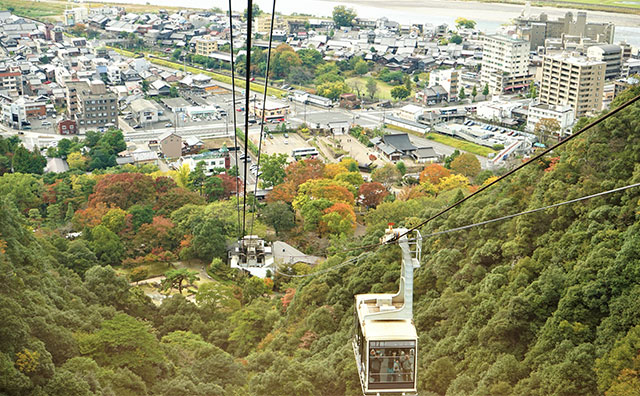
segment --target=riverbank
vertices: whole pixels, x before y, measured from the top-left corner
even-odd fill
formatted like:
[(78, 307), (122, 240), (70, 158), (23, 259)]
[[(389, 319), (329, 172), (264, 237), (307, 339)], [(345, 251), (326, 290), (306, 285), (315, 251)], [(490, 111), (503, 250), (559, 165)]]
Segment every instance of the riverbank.
[(100, 2), (70, 3), (66, 1), (50, 0), (0, 0), (0, 10), (10, 10), (17, 15), (37, 19), (52, 17), (61, 17), (65, 9), (71, 6), (82, 6), (88, 8), (95, 8), (102, 7), (106, 5), (124, 7), (127, 12), (132, 12), (136, 13), (145, 12), (156, 12), (161, 9), (177, 11), (183, 8), (178, 7), (128, 3)]
[[(524, 1), (516, 0), (396, 0), (392, 2), (385, 0), (345, 0), (341, 2), (353, 7), (358, 11), (369, 13), (374, 10), (379, 14), (381, 9), (392, 14), (390, 15), (384, 14), (390, 19), (402, 17), (406, 20), (409, 16), (416, 20), (421, 17), (428, 17), (435, 15), (434, 20), (443, 17), (453, 20), (460, 16), (479, 21), (491, 21), (505, 23), (521, 14), (525, 8)], [(562, 16), (569, 10), (588, 10), (587, 22), (611, 22), (618, 26), (640, 27), (640, 0), (628, 0), (629, 5), (606, 9), (602, 8), (596, 10), (597, 6), (606, 7), (602, 3), (594, 0), (563, 0), (559, 1), (543, 1), (532, 3), (529, 11), (532, 16), (544, 12), (552, 19)], [(604, 3), (614, 3), (614, 0), (605, 0)], [(332, 4), (333, 0), (322, 0)], [(401, 23), (409, 23), (407, 20)]]

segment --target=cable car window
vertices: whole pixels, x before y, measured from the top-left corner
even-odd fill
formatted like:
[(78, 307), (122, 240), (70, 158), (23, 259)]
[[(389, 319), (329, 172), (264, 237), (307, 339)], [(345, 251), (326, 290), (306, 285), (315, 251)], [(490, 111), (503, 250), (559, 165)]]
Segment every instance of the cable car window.
[(394, 384), (405, 383), (409, 388), (413, 387), (415, 370), (415, 341), (375, 341), (370, 343), (369, 358), (369, 379), (370, 387), (374, 384)]

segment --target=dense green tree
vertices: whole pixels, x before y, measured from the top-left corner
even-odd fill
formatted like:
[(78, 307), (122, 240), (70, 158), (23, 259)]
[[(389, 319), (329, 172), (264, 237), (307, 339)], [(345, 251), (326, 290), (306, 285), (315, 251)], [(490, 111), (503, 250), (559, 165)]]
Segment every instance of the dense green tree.
[(366, 89), (369, 96), (372, 101), (377, 91), (377, 85), (376, 81), (373, 77), (369, 77), (367, 80), (366, 85)]
[(333, 14), (333, 19), (337, 27), (352, 26), (353, 20), (357, 15), (354, 9), (343, 6), (337, 6), (333, 8), (332, 16)]
[(477, 23), (473, 20), (467, 19), (462, 17), (458, 17), (455, 21), (456, 25), (458, 28), (462, 27), (470, 29), (474, 29)]
[(284, 202), (280, 201), (278, 202), (272, 202), (267, 204), (262, 211), (262, 215), (264, 218), (264, 222), (274, 228), (276, 235), (280, 235), (283, 231), (285, 232), (291, 230), (295, 225), (295, 215), (290, 205)]
[(355, 64), (354, 69), (354, 71), (359, 75), (363, 75), (367, 73), (369, 71), (369, 67), (366, 61), (362, 60), (360, 60)]
[(33, 175), (15, 173), (17, 174), (5, 174), (0, 177), (0, 196), (6, 197), (11, 196), (12, 200), (21, 211), (25, 212), (32, 208), (38, 207), (42, 204), (43, 182)]
[(16, 148), (13, 155), (12, 164), (13, 171), (19, 173), (25, 173), (42, 174), (46, 165), (46, 158), (37, 152), (37, 150), (31, 151), (28, 150), (21, 145)]
[(151, 331), (150, 326), (128, 315), (119, 313), (112, 318), (103, 322), (97, 332), (88, 334), (78, 334), (78, 340), (82, 354), (92, 357), (98, 364), (115, 368), (127, 368), (142, 378), (148, 383), (154, 380), (160, 372), (159, 369), (164, 359), (158, 341)]
[(90, 230), (89, 244), (97, 259), (104, 265), (119, 265), (124, 254), (124, 248), (118, 236), (106, 227), (102, 225), (99, 225)]
[(475, 155), (468, 153), (463, 153), (458, 156), (453, 160), (452, 160), (450, 165), (451, 169), (455, 172), (471, 178), (475, 177), (481, 170), (481, 165), (479, 161)]
[(412, 93), (404, 86), (399, 86), (392, 88), (391, 95), (394, 99), (398, 100), (401, 100), (406, 98)]
[(458, 97), (461, 101), (462, 100), (466, 99), (467, 96), (465, 91), (464, 88), (465, 87), (461, 87), (459, 93), (458, 92)]
[(134, 230), (138, 230), (143, 224), (147, 224), (153, 222), (154, 212), (150, 205), (143, 205), (137, 204), (130, 207), (128, 211), (131, 216), (131, 222), (133, 226)]
[(484, 89), (483, 87), (482, 95), (486, 97), (487, 96), (488, 96), (490, 92), (488, 84), (489, 83), (485, 84)]
[(205, 165), (204, 161), (199, 161), (194, 169), (189, 173), (188, 182), (189, 188), (193, 191), (202, 192), (202, 187), (204, 182), (206, 178), (205, 173)]
[(98, 258), (85, 242), (84, 240), (79, 239), (70, 242), (66, 254), (66, 258), (64, 264), (75, 272), (82, 276), (90, 268), (99, 264)]
[(262, 182), (265, 187), (271, 187), (283, 183), (286, 174), (284, 169), (288, 158), (286, 154), (272, 154), (274, 155), (262, 154), (260, 162), (260, 170), (262, 173), (261, 178)]

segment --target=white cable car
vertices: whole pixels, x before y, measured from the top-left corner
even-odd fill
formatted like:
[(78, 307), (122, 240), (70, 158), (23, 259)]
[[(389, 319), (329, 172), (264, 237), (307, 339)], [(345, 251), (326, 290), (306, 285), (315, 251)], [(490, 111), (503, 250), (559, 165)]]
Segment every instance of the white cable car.
[[(417, 395), (417, 384), (416, 375), (418, 344), (417, 332), (413, 323), (412, 309), (413, 305), (413, 271), (420, 266), (422, 238), (418, 231), (414, 231), (414, 238), (410, 240), (406, 234), (397, 240), (402, 252), (402, 268), (399, 291), (395, 294), (367, 294), (355, 296), (355, 309), (357, 328), (352, 342), (362, 389), (364, 395), (396, 394), (407, 395)], [(390, 241), (407, 232), (405, 228), (394, 229), (390, 225), (382, 241)]]

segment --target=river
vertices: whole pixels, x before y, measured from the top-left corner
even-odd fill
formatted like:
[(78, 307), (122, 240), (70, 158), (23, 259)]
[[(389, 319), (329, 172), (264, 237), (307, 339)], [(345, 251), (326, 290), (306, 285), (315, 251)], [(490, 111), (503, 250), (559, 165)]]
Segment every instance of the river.
[[(302, 13), (329, 17), (334, 6), (345, 5), (354, 8), (359, 16), (370, 18), (377, 18), (384, 16), (403, 24), (418, 23), (430, 23), (435, 25), (445, 23), (451, 26), (456, 18), (460, 16), (475, 20), (478, 28), (488, 33), (493, 33), (500, 25), (505, 24), (522, 13), (524, 6), (520, 5), (448, 0), (347, 0), (339, 2), (328, 0), (277, 0), (276, 11), (285, 14)], [(640, 48), (640, 15), (587, 11), (587, 22), (612, 22), (616, 24), (615, 42), (623, 40)], [(201, 8), (219, 7), (225, 10), (228, 6), (228, 2), (221, 0), (182, 0), (179, 4), (184, 7)], [(546, 7), (531, 7), (531, 16), (544, 12), (552, 19), (562, 16), (568, 11), (576, 13), (577, 9)], [(140, 4), (148, 3), (161, 6), (177, 6), (175, 0), (113, 0), (114, 2)], [(268, 0), (255, 0), (262, 10), (271, 10), (272, 2)], [(234, 9), (240, 11), (246, 8), (246, 2), (234, 0)]]

